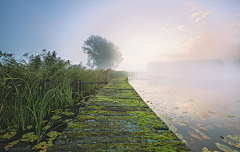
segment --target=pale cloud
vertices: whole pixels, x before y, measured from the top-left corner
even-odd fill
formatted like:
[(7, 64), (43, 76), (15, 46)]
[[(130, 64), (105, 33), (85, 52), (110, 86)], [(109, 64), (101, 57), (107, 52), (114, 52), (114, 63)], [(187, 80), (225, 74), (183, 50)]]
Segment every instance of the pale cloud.
[(190, 6), (191, 4), (191, 2), (190, 2), (185, 5), (186, 6)]
[(166, 30), (166, 28), (161, 28), (161, 30)]
[(196, 18), (195, 17), (203, 12), (203, 10), (202, 10), (198, 12), (190, 15), (189, 18), (189, 20)]
[(197, 9), (193, 6), (190, 5), (195, 3), (193, 1), (192, 3), (190, 2), (186, 4), (185, 7), (187, 7), (191, 8), (191, 11), (189, 12), (180, 12), (182, 13), (186, 13), (187, 14), (192, 12)]
[(179, 30), (183, 27), (185, 26), (179, 26), (179, 27), (172, 29), (175, 30)]
[(197, 27), (201, 27), (207, 24), (206, 22), (202, 22), (202, 24), (198, 24)]
[(206, 11), (208, 12), (204, 12), (201, 16), (202, 17), (199, 17), (194, 21), (197, 22), (199, 21), (207, 15), (211, 13), (213, 11)]

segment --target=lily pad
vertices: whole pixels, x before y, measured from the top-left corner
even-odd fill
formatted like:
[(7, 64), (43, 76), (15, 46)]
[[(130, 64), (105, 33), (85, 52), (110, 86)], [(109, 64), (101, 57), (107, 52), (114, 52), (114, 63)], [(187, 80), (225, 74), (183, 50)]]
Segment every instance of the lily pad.
[[(233, 150), (227, 146), (226, 145), (222, 145), (222, 144), (216, 142), (215, 145), (216, 143), (216, 145), (219, 149), (224, 151), (225, 152), (235, 152), (235, 150)], [(236, 150), (236, 152), (237, 152), (237, 151)]]
[(236, 141), (240, 142), (240, 137), (236, 136), (237, 135), (231, 136), (232, 135), (227, 135), (227, 137), (235, 141)]
[(60, 135), (62, 133), (58, 133), (57, 131), (52, 131), (47, 134), (49, 137), (52, 137)]
[(71, 119), (67, 119), (62, 122), (68, 122), (73, 120)]
[(175, 134), (181, 141), (183, 139), (183, 135), (179, 134), (180, 133), (175, 133)]
[(223, 126), (216, 124), (215, 125), (219, 127), (223, 127)]
[(181, 124), (188, 125), (188, 121), (187, 120), (184, 120), (180, 121)]
[(178, 116), (179, 118), (183, 119), (186, 118), (182, 116)]
[(240, 143), (237, 143), (235, 146), (235, 147), (240, 149)]
[(23, 137), (19, 140), (28, 142), (31, 141), (29, 142), (34, 142), (37, 138), (37, 136), (33, 134), (36, 134), (34, 132), (30, 132), (25, 134), (21, 136)]
[(177, 130), (178, 129), (174, 126), (170, 126), (169, 129), (170, 130), (173, 132), (176, 132)]
[(180, 108), (178, 107), (174, 107), (171, 109), (177, 110)]
[(34, 126), (32, 125), (28, 125), (27, 128), (29, 130)]
[(211, 152), (210, 149), (209, 151), (207, 147), (203, 147), (202, 150), (202, 152)]
[(17, 132), (9, 132), (5, 134), (1, 137), (4, 138), (5, 138), (9, 139), (14, 136), (15, 136)]
[(200, 127), (200, 129), (207, 131), (209, 130), (203, 127)]
[(178, 120), (176, 119), (171, 117), (166, 114), (162, 114), (164, 115), (161, 115), (161, 117), (167, 120), (173, 122)]
[(213, 126), (209, 125), (208, 125), (203, 128), (209, 129), (213, 129)]
[(229, 115), (225, 117), (232, 118), (239, 118), (237, 116)]
[(64, 111), (66, 112), (62, 112), (62, 114), (69, 116), (74, 115), (74, 113), (72, 112)]
[(57, 137), (58, 136), (54, 136), (50, 138), (47, 140), (51, 141), (55, 140)]
[(0, 129), (0, 133), (5, 132), (7, 130), (5, 129)]
[(185, 111), (182, 111), (183, 114), (187, 114), (189, 112)]
[(213, 111), (211, 111), (213, 110), (209, 110), (206, 112), (213, 114), (217, 113)]
[(47, 143), (45, 142), (40, 142), (40, 143), (35, 145), (32, 149), (45, 149), (47, 147)]

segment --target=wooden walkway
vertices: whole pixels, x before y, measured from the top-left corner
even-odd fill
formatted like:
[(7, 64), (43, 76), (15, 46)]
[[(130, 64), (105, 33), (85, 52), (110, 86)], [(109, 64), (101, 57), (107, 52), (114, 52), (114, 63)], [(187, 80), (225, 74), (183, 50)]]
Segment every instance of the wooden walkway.
[(127, 77), (121, 77), (111, 81), (93, 98), (91, 98), (88, 106), (81, 109), (80, 114), (75, 118), (73, 123), (69, 125), (55, 142), (54, 145), (49, 148), (48, 151), (69, 151), (67, 152), (88, 151), (92, 152), (99, 151), (142, 151), (171, 151), (175, 152), (180, 151), (191, 151), (185, 144), (184, 142), (180, 141), (174, 133), (170, 131), (163, 121), (155, 114), (141, 98), (128, 82)]

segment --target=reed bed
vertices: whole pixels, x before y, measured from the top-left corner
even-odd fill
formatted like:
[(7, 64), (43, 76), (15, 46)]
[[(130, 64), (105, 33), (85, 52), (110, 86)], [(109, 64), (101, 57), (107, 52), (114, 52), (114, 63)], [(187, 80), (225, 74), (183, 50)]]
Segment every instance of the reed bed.
[[(26, 130), (26, 126), (31, 124), (35, 125), (37, 140), (37, 144), (40, 140), (42, 126), (42, 121), (46, 116), (50, 115), (52, 111), (62, 108), (65, 108), (70, 105), (74, 105), (74, 103), (79, 102), (88, 94), (93, 94), (105, 84), (88, 84), (80, 85), (75, 83), (80, 82), (95, 82), (108, 81), (120, 76), (127, 75), (127, 73), (122, 71), (105, 70), (103, 69), (94, 70), (88, 69), (80, 63), (77, 65), (71, 65), (69, 60), (64, 60), (57, 56), (57, 52), (44, 50), (40, 55), (30, 55), (26, 52), (20, 60), (15, 59), (12, 54), (7, 53), (1, 54), (0, 71), (0, 128), (1, 132), (6, 129), (11, 129), (14, 125), (16, 129)], [(14, 135), (14, 131), (4, 137), (9, 139)]]

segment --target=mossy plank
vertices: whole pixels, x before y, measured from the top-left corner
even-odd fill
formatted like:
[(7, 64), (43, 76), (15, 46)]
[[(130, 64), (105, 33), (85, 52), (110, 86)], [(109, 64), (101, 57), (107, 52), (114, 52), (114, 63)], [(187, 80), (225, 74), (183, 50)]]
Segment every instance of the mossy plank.
[(68, 127), (64, 131), (60, 136), (57, 141), (55, 141), (54, 145), (49, 148), (48, 151), (164, 151), (185, 152), (192, 151), (171, 131), (170, 131), (166, 124), (152, 111), (127, 81), (127, 77), (122, 77), (113, 80), (106, 85), (94, 98), (90, 98), (88, 106), (84, 108), (80, 108), (80, 113)]

